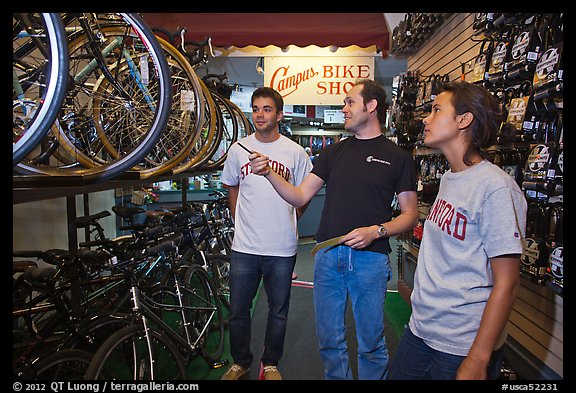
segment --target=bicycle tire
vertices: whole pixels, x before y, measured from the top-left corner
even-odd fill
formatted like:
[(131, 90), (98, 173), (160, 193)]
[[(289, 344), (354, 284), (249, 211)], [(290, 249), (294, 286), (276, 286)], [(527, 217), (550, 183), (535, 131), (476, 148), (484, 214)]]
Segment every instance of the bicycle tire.
[(115, 332), (122, 328), (127, 326), (130, 322), (126, 315), (115, 314), (117, 315), (99, 315), (91, 318), (87, 321), (83, 322), (86, 325), (85, 330), (87, 337), (80, 338), (78, 335), (69, 335), (64, 340), (62, 344), (62, 349), (78, 349), (93, 354), (99, 349), (103, 342)]
[(198, 170), (204, 163), (208, 161), (213, 153), (213, 148), (217, 141), (221, 140), (222, 131), (218, 126), (218, 116), (216, 104), (210, 91), (201, 79), (199, 81), (201, 85), (205, 101), (207, 107), (205, 111), (205, 121), (200, 133), (200, 139), (192, 149), (189, 156), (179, 165), (172, 171), (176, 174), (189, 170)]
[(194, 264), (189, 266), (184, 272), (184, 283), (194, 290), (185, 292), (189, 295), (184, 298), (188, 306), (194, 309), (187, 319), (193, 322), (196, 332), (198, 338), (197, 343), (201, 348), (201, 354), (206, 361), (212, 364), (217, 363), (222, 358), (224, 347), (224, 334), (225, 324), (223, 316), (222, 307), (214, 282), (202, 267)]
[[(140, 171), (140, 178), (147, 178), (160, 175), (174, 168), (187, 157), (200, 138), (200, 134), (204, 121), (206, 107), (200, 81), (195, 72), (180, 51), (171, 44), (160, 37), (157, 38), (165, 53), (171, 72), (172, 87), (173, 93), (172, 108), (165, 131), (157, 143), (139, 166), (133, 169)], [(185, 109), (185, 93), (189, 94), (193, 100), (193, 110)], [(158, 151), (157, 157), (151, 157), (154, 151)]]
[[(21, 163), (14, 168), (21, 174), (38, 174), (54, 176), (80, 176), (86, 182), (106, 180), (127, 172), (138, 164), (159, 140), (167, 124), (171, 110), (172, 96), (171, 76), (165, 54), (156, 37), (150, 28), (137, 13), (124, 13), (110, 18), (108, 14), (89, 14), (90, 18), (95, 17), (98, 24), (98, 33), (108, 37), (107, 47), (112, 47), (115, 39), (117, 47), (104, 54), (117, 57), (104, 67), (89, 68), (84, 53), (76, 53), (89, 47), (88, 33), (76, 34), (73, 41), (68, 44), (71, 58), (71, 67), (93, 70), (88, 72), (70, 70), (76, 79), (68, 91), (62, 110), (53, 127), (52, 133), (58, 134), (59, 141), (82, 166), (59, 166), (58, 162), (45, 165), (32, 166)], [(153, 95), (144, 95), (140, 76), (130, 76), (130, 58), (141, 58), (146, 54), (148, 61)], [(130, 100), (115, 94), (122, 83), (126, 84), (123, 91), (127, 94), (131, 91)], [(110, 80), (101, 72), (116, 73), (124, 78)], [(137, 41), (137, 45), (123, 44), (124, 39)], [(83, 143), (85, 148), (93, 150), (80, 151), (77, 143)], [(130, 56), (125, 56), (127, 48), (133, 51)], [(82, 85), (89, 82), (89, 86)]]
[(92, 359), (92, 354), (86, 351), (77, 349), (63, 349), (53, 353), (40, 360), (31, 366), (27, 373), (26, 379), (45, 380), (80, 380), (84, 379), (86, 371)]
[(238, 119), (231, 106), (231, 102), (225, 97), (215, 91), (211, 91), (217, 106), (218, 112), (219, 127), (221, 130), (222, 135), (213, 148), (209, 160), (204, 163), (204, 169), (209, 170), (220, 168), (223, 164), (226, 158), (228, 150), (233, 143), (238, 139), (239, 131), (239, 126)]
[[(49, 58), (42, 64), (37, 65), (42, 68), (45, 64), (48, 69), (46, 73), (40, 72), (39, 76), (43, 74), (47, 80), (26, 80), (28, 76), (36, 75), (37, 68), (32, 67), (32, 54), (40, 51), (31, 49), (29, 43), (23, 44), (16, 33), (17, 27), (24, 23), (20, 14), (13, 14), (13, 20), (17, 19), (13, 26), (13, 75), (19, 87), (23, 81), (32, 87), (19, 97), (16, 88), (13, 92), (13, 168), (36, 147), (48, 133), (60, 109), (67, 90), (67, 80), (68, 60), (67, 41), (63, 23), (58, 13), (44, 13), (39, 15), (43, 22), (49, 50)], [(30, 122), (26, 120), (27, 115), (17, 116), (14, 110), (19, 106), (24, 107), (23, 97), (29, 96), (25, 100), (30, 105), (38, 105)], [(24, 54), (18, 54), (25, 44), (27, 47)], [(20, 61), (27, 65), (23, 71), (19, 65)], [(45, 84), (44, 89), (34, 87)], [(25, 132), (16, 132), (23, 127)], [(29, 39), (33, 44), (35, 39)], [(34, 99), (29, 95), (34, 93)]]
[(230, 289), (229, 285), (230, 273), (230, 256), (222, 254), (211, 254), (205, 256), (207, 262), (210, 267), (213, 280), (216, 285), (216, 290), (223, 306), (230, 311), (231, 307), (230, 302)]
[(139, 323), (121, 329), (108, 338), (94, 355), (85, 375), (86, 380), (112, 379), (125, 380), (180, 380), (186, 378), (186, 366), (177, 346), (159, 330), (152, 327), (148, 327), (149, 336), (154, 345), (153, 364), (151, 364), (144, 329)]

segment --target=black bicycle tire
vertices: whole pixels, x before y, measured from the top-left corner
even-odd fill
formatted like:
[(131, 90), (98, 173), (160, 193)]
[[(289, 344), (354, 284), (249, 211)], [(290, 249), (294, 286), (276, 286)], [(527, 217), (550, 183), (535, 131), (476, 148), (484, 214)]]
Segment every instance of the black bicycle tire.
[[(204, 287), (203, 290), (208, 292), (211, 297), (210, 301), (215, 303), (216, 311), (216, 316), (218, 319), (218, 328), (219, 339), (215, 350), (211, 349), (207, 349), (206, 340), (200, 340), (202, 355), (208, 362), (213, 363), (220, 361), (224, 350), (224, 335), (225, 323), (223, 315), (221, 302), (217, 292), (216, 287), (213, 281), (206, 271), (200, 266), (196, 264), (192, 264), (184, 272), (184, 280), (185, 284), (190, 284), (193, 275), (199, 278)], [(189, 297), (184, 300), (190, 301)], [(212, 295), (216, 293), (216, 297)]]
[(67, 90), (68, 74), (67, 75), (69, 61), (68, 56), (66, 35), (62, 21), (58, 13), (44, 13), (44, 18), (47, 29), (49, 39), (51, 58), (49, 62), (51, 71), (48, 73), (46, 94), (43, 98), (44, 103), (41, 107), (39, 112), (32, 123), (32, 129), (28, 128), (24, 137), (21, 136), (16, 143), (13, 143), (13, 168), (36, 147), (48, 133), (60, 109)]
[[(108, 338), (94, 355), (85, 375), (85, 380), (96, 380), (101, 378), (104, 366), (115, 349), (126, 341), (143, 334), (143, 328), (140, 324), (136, 324), (125, 327), (119, 330)], [(159, 330), (152, 327), (148, 327), (151, 337), (157, 340), (164, 346), (173, 360), (177, 373), (173, 379), (186, 379), (186, 365), (176, 345)], [(115, 379), (114, 375), (104, 373), (104, 377)], [(161, 376), (155, 375), (154, 379), (167, 379)], [(152, 379), (149, 374), (146, 379)]]
[[(219, 109), (218, 111), (220, 119), (221, 137), (215, 144), (209, 160), (204, 163), (204, 169), (209, 170), (220, 168), (226, 159), (228, 150), (238, 138), (239, 132), (239, 127), (238, 119), (231, 105), (231, 101), (222, 95), (212, 90), (212, 95), (214, 96), (216, 104)], [(219, 157), (215, 159), (214, 156), (220, 147), (226, 136), (224, 132), (225, 126), (225, 119), (223, 118), (227, 115), (230, 115), (230, 119), (232, 123), (229, 143), (224, 153)], [(227, 112), (220, 110), (223, 106)]]
[[(62, 349), (49, 355), (42, 359), (41, 359), (31, 366), (27, 378), (33, 377), (33, 379), (46, 380), (81, 380), (84, 378), (85, 372), (92, 360), (93, 355), (86, 351), (78, 349)], [(73, 363), (75, 366), (73, 370), (77, 372), (72, 378), (70, 375), (54, 374), (54, 372), (49, 372), (49, 370), (54, 368), (58, 369), (67, 363)]]
[(172, 98), (172, 86), (170, 72), (164, 51), (152, 30), (139, 14), (133, 13), (121, 13), (122, 17), (140, 37), (145, 45), (156, 67), (159, 85), (157, 107), (151, 125), (136, 147), (130, 151), (124, 152), (117, 160), (93, 167), (75, 168), (68, 168), (71, 170), (64, 170), (60, 168), (47, 166), (43, 167), (33, 167), (20, 163), (14, 168), (21, 174), (36, 174), (54, 176), (80, 176), (84, 182), (93, 182), (105, 180), (116, 177), (128, 171), (137, 165), (157, 142), (160, 138), (168, 121), (171, 110)]
[(78, 335), (70, 335), (63, 340), (62, 347), (64, 349), (79, 349), (93, 354), (98, 350), (101, 345), (111, 334), (106, 336), (106, 338), (100, 340), (94, 340), (96, 332), (102, 332), (104, 328), (113, 329), (113, 332), (118, 331), (119, 329), (129, 325), (130, 321), (127, 314), (124, 316), (119, 313), (114, 315), (101, 315), (95, 316), (86, 321), (82, 322), (86, 327), (86, 331), (94, 342), (86, 342), (79, 338)]
[(216, 285), (216, 289), (219, 296), (222, 304), (226, 309), (230, 311), (231, 307), (229, 296), (229, 277), (224, 282), (222, 278), (221, 271), (217, 265), (217, 261), (221, 261), (228, 265), (228, 273), (229, 271), (230, 259), (230, 255), (218, 254), (210, 254), (205, 256), (207, 262), (211, 269), (212, 273), (213, 280)]

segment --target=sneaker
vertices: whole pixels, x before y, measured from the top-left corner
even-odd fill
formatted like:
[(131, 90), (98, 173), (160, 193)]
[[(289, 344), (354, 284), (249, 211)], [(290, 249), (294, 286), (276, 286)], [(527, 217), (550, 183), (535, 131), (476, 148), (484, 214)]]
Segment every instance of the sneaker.
[(249, 368), (245, 368), (239, 365), (234, 363), (230, 367), (226, 373), (221, 377), (221, 380), (237, 380), (248, 373), (249, 373), (250, 369)]
[(264, 380), (282, 380), (282, 377), (276, 366), (270, 365), (266, 366), (264, 366)]

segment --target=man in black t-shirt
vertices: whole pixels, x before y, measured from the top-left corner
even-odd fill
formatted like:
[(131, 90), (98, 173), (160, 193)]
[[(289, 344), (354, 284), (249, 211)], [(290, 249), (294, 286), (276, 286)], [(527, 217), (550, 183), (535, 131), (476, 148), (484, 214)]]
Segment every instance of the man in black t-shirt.
[[(268, 158), (256, 152), (250, 155), (252, 172), (266, 177), (282, 198), (296, 207), (306, 204), (326, 183), (326, 198), (316, 239), (321, 247), (328, 242), (328, 246), (319, 249), (315, 256), (314, 287), (314, 300), (319, 347), (324, 364), (326, 379), (353, 379), (348, 360), (345, 319), (347, 299), (351, 299), (358, 341), (358, 379), (385, 379), (388, 371), (388, 354), (384, 334), (384, 300), (388, 281), (391, 275), (389, 260), (390, 247), (388, 237), (409, 231), (417, 224), (418, 216), (416, 189), (416, 174), (412, 156), (383, 135), (380, 126), (386, 118), (385, 90), (372, 80), (364, 79), (357, 82), (345, 96), (343, 110), (346, 130), (355, 135), (323, 149), (315, 161), (313, 170), (297, 188), (270, 170)], [(392, 220), (392, 202), (395, 194), (398, 198), (401, 214)]]

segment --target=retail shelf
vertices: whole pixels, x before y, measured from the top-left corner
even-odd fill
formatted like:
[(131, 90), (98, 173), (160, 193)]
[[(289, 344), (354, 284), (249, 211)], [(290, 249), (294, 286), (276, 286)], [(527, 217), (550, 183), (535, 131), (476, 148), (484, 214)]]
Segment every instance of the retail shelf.
[(406, 241), (405, 240), (402, 244), (402, 248), (406, 251), (413, 255), (416, 259), (417, 257), (418, 259), (419, 247), (417, 247), (410, 242)]
[(71, 196), (88, 193), (103, 191), (111, 189), (137, 187), (147, 184), (169, 180), (177, 180), (185, 178), (210, 174), (222, 169), (221, 167), (208, 170), (184, 171), (177, 174), (167, 173), (159, 176), (142, 178), (138, 172), (129, 171), (113, 179), (101, 181), (87, 181), (85, 177), (81, 176), (56, 176), (34, 175), (13, 175), (13, 204), (27, 203), (54, 198)]

